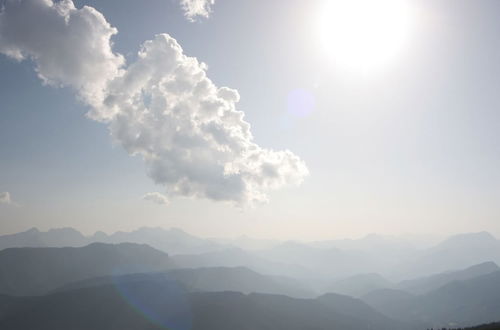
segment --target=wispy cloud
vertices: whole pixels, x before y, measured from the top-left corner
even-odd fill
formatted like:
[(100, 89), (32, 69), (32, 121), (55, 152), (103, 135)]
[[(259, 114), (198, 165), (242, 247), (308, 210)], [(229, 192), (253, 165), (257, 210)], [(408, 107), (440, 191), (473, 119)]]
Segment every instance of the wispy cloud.
[(143, 198), (145, 200), (153, 202), (160, 205), (167, 205), (170, 203), (168, 198), (164, 195), (158, 192), (152, 192), (144, 195)]
[(184, 196), (231, 202), (240, 205), (267, 200), (267, 191), (291, 184), (300, 184), (308, 172), (305, 163), (290, 151), (276, 151), (264, 148), (255, 143), (243, 113), (235, 108), (240, 96), (236, 90), (225, 87), (218, 87), (207, 77), (206, 66), (195, 58), (186, 56), (177, 41), (167, 34), (160, 34), (142, 45), (136, 62), (125, 65), (123, 55), (113, 52), (110, 39), (117, 32), (98, 11), (90, 7), (75, 8), (71, 0), (56, 2), (49, 0), (7, 0), (0, 16), (0, 52), (18, 60), (31, 59), (40, 78), (46, 83), (57, 86), (71, 86), (77, 91), (79, 98), (90, 106), (89, 117), (109, 125), (112, 137), (132, 155), (141, 155), (146, 164), (148, 175), (158, 184), (164, 186), (166, 198)]
[(16, 205), (12, 199), (10, 193), (8, 192), (0, 192), (0, 204)]
[(186, 18), (191, 21), (196, 21), (196, 19), (200, 17), (207, 18), (209, 17), (212, 11), (212, 7), (216, 0), (181, 0), (180, 3), (183, 10)]

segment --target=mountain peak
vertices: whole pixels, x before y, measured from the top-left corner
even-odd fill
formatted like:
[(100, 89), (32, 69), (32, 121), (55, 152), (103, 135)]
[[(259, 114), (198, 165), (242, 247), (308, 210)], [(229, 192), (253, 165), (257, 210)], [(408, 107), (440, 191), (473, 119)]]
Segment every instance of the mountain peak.
[(490, 233), (485, 231), (480, 231), (482, 232), (458, 234), (453, 236), (452, 236), (443, 242), (442, 244), (447, 245), (451, 244), (464, 243), (481, 243), (494, 242), (498, 242), (496, 238)]
[(499, 266), (494, 262), (492, 261), (488, 261), (479, 264), (468, 267), (465, 271), (491, 271), (491, 272), (499, 270)]
[(34, 233), (32, 234), (36, 233), (40, 233), (39, 229), (35, 227), (33, 227), (25, 231), (25, 233)]
[(66, 234), (70, 233), (75, 234), (80, 234), (78, 235), (82, 234), (77, 230), (71, 227), (63, 227), (61, 228), (53, 228), (48, 230), (47, 233), (61, 233)]
[(171, 233), (184, 234), (188, 234), (185, 231), (177, 227), (172, 227), (167, 231), (170, 231)]
[(101, 231), (96, 231), (93, 236), (93, 238), (98, 240), (107, 238), (108, 236), (105, 232)]

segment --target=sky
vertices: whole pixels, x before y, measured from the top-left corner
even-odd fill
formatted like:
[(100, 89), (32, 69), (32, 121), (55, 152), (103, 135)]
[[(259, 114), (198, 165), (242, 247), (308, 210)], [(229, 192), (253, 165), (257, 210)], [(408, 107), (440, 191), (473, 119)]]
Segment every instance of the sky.
[(404, 8), (385, 0), (348, 8), (322, 0), (194, 1), (158, 0), (137, 1), (121, 0), (91, 1), (3, 0), (0, 21), (0, 235), (33, 228), (73, 227), (84, 232), (130, 230), (143, 226), (179, 227), (199, 236), (233, 237), (241, 235), (285, 239), (319, 239), (362, 236), (369, 233), (396, 234), (412, 233), (447, 234), (486, 230), (500, 237), (500, 128), (499, 98), (500, 76), (499, 2), (492, 0), (459, 0), (407, 1)]

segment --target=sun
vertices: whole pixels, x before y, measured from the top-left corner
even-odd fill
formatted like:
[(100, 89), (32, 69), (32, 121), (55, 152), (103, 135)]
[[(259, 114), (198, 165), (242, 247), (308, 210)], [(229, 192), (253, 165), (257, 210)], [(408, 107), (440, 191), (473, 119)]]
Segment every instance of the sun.
[(319, 41), (322, 49), (338, 66), (349, 69), (365, 71), (382, 67), (395, 60), (404, 47), (411, 33), (413, 20), (413, 11), (407, 0), (326, 0), (321, 8), (317, 25)]

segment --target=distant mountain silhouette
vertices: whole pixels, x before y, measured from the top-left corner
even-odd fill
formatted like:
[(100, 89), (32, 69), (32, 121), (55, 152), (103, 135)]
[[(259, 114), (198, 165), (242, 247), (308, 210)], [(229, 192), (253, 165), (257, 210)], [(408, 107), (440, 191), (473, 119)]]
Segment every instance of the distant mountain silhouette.
[(325, 289), (326, 291), (336, 293), (357, 297), (364, 295), (372, 291), (385, 288), (391, 288), (395, 286), (395, 284), (378, 274), (374, 273), (370, 273), (368, 274), (362, 274), (356, 275), (336, 281), (329, 285)]
[(406, 317), (399, 314), (399, 310), (402, 305), (407, 309), (409, 313), (419, 307), (419, 297), (415, 295), (402, 290), (385, 288), (387, 289), (380, 289), (372, 291), (360, 297), (362, 300), (377, 310), (389, 316), (399, 319), (406, 320)]
[(488, 232), (481, 232), (479, 233), (462, 234), (453, 236), (432, 248), (422, 251), (415, 259), (408, 259), (399, 265), (399, 277), (405, 278), (423, 276), (448, 271), (454, 269), (461, 269), (484, 262), (492, 261), (496, 263), (500, 263), (500, 241)]
[(291, 278), (280, 276), (265, 276), (244, 267), (224, 268), (226, 267), (219, 267), (215, 268), (181, 269), (172, 270), (167, 273), (169, 278), (173, 279), (191, 288), (201, 291), (235, 291), (245, 293), (262, 293), (286, 295), (292, 297), (312, 297), (316, 294), (311, 290), (305, 287), (299, 282)]
[(315, 296), (315, 293), (305, 287), (297, 281), (288, 277), (265, 276), (243, 267), (227, 268), (229, 267), (216, 267), (214, 268), (184, 269), (176, 269), (165, 272), (148, 273), (117, 276), (111, 276), (95, 278), (70, 283), (57, 289), (56, 292), (71, 290), (102, 285), (107, 284), (111, 284), (117, 281), (126, 281), (139, 280), (146, 281), (151, 279), (156, 280), (162, 280), (175, 281), (182, 285), (186, 290), (194, 292), (200, 291), (207, 292), (230, 291), (241, 292), (246, 294), (251, 293), (261, 293), (286, 295), (291, 297), (310, 298)]
[(46, 232), (42, 232), (35, 228), (16, 234), (0, 236), (0, 249), (16, 247), (80, 247), (95, 242), (115, 244), (122, 243), (127, 243), (147, 244), (157, 249), (170, 254), (195, 254), (216, 251), (228, 247), (217, 243), (188, 234), (181, 230), (176, 228), (167, 229), (143, 227), (131, 232), (123, 232), (121, 231), (108, 235), (103, 232), (97, 232), (91, 236), (85, 236), (76, 230), (71, 228), (52, 229)]
[(404, 330), (410, 327), (382, 315), (360, 301), (355, 301), (351, 298), (340, 296), (328, 296), (317, 299), (297, 299), (276, 295), (254, 294), (245, 295), (241, 293), (229, 292), (205, 293), (190, 293), (177, 285), (175, 281), (151, 280), (143, 281), (137, 280), (74, 290), (36, 297), (16, 297), (0, 296), (0, 328), (12, 330), (89, 330), (133, 330), (142, 329), (153, 330), (157, 329), (196, 330), (302, 330), (306, 329), (327, 330)]
[(153, 228), (143, 227), (131, 232), (119, 232), (109, 235), (99, 232), (89, 239), (93, 241), (116, 244), (118, 243), (127, 242), (142, 244), (147, 244), (170, 255), (181, 254), (197, 254), (218, 251), (226, 247), (226, 246), (204, 239), (191, 235), (178, 228), (165, 229), (161, 228)]
[(369, 272), (378, 266), (373, 259), (364, 252), (351, 250), (342, 250), (335, 248), (329, 248), (325, 249), (312, 247), (308, 245), (295, 242), (286, 242), (270, 249), (258, 251), (256, 254), (262, 258), (274, 262), (279, 262), (303, 267), (309, 271), (309, 276), (320, 275), (324, 277), (330, 277), (339, 278), (365, 272)]
[(71, 228), (50, 229), (48, 232), (41, 232), (36, 228), (32, 228), (26, 231), (14, 234), (0, 236), (0, 250), (7, 248), (20, 247), (53, 247), (76, 246), (74, 247), (83, 246), (89, 244), (91, 241), (79, 232)]
[(463, 270), (440, 273), (422, 278), (403, 281), (397, 285), (398, 288), (415, 294), (421, 294), (429, 292), (456, 280), (464, 280), (471, 279), (478, 276), (488, 274), (499, 270), (500, 268), (493, 262), (487, 262), (469, 267)]
[[(343, 241), (344, 249), (327, 245), (287, 242), (278, 244), (247, 240), (248, 244), (269, 244), (268, 248), (248, 251), (193, 236), (177, 229), (145, 228), (129, 233), (120, 232), (110, 235), (99, 233), (87, 238), (71, 228), (43, 232), (33, 229), (22, 233), (0, 237), (0, 246), (29, 245), (42, 247), (3, 248), (0, 252), (0, 329), (52, 329), (197, 329), (288, 330), (317, 329), (388, 330), (466, 327), (500, 320), (500, 269), (495, 263), (499, 257), (499, 241), (488, 233), (465, 234), (452, 237), (429, 249), (419, 251), (401, 246), (405, 251), (385, 254), (383, 250), (397, 247), (400, 242), (372, 235), (359, 242)], [(392, 275), (410, 274), (413, 279), (395, 283), (379, 273), (365, 272), (373, 269), (381, 269)], [(48, 247), (44, 246), (79, 245), (96, 240), (115, 242), (127, 240), (154, 244), (157, 248), (137, 243), (95, 243), (78, 247)], [(159, 249), (178, 252), (173, 257)], [(316, 292), (331, 292), (314, 299)], [(361, 297), (356, 299), (346, 295)]]
[(36, 295), (45, 293), (70, 282), (95, 277), (107, 275), (164, 270), (172, 266), (171, 262), (167, 254), (147, 246), (130, 243), (125, 243), (114, 245), (99, 243), (95, 243), (81, 248), (11, 248), (0, 251), (0, 294), (19, 295)]
[(415, 295), (395, 290), (382, 290), (374, 291), (362, 297), (362, 299), (376, 309), (391, 317), (406, 321), (422, 321), (429, 322), (435, 326), (449, 327), (450, 325), (461, 326), (468, 326), (500, 320), (500, 271), (492, 273), (461, 281), (454, 281), (423, 295)]
[[(91, 236), (85, 236), (72, 228), (53, 229), (46, 232), (42, 232), (34, 228), (18, 234), (0, 236), (0, 250), (11, 247), (80, 247), (95, 242), (99, 242), (115, 244), (125, 242), (147, 244), (174, 257), (182, 268), (197, 267), (229, 267), (244, 266), (263, 274), (284, 275), (300, 279), (319, 292), (333, 291), (328, 286), (338, 280), (360, 274), (375, 273), (396, 282), (463, 268), (489, 261), (500, 263), (500, 241), (487, 232), (456, 235), (431, 248), (419, 251), (402, 238), (372, 234), (358, 240), (333, 240), (307, 243), (287, 242), (281, 243), (270, 240), (256, 240), (246, 237), (238, 239), (206, 239), (197, 237), (175, 228), (169, 229), (144, 227), (130, 232), (118, 232), (108, 235), (102, 232), (97, 232)], [(234, 247), (234, 245), (245, 247), (249, 250)], [(358, 294), (357, 292), (341, 291), (345, 293)], [(362, 289), (360, 295), (368, 290)]]
[(460, 234), (452, 236), (436, 246), (435, 249), (454, 248), (463, 248), (464, 244), (470, 248), (477, 248), (481, 249), (487, 246), (497, 246), (498, 241), (491, 233), (484, 231), (481, 232)]
[(267, 249), (271, 248), (282, 243), (278, 240), (266, 239), (257, 239), (249, 237), (245, 235), (241, 236), (233, 239), (223, 238), (210, 238), (209, 240), (225, 246), (231, 246), (239, 248), (244, 250), (251, 251)]
[(306, 277), (310, 275), (310, 270), (302, 266), (298, 265), (289, 264), (285, 262), (273, 261), (268, 260), (257, 254), (237, 248), (229, 248), (224, 250), (194, 255), (178, 255), (172, 256), (173, 262), (180, 268), (222, 267), (246, 267), (262, 274), (269, 275), (288, 276), (296, 278)]
[(416, 248), (412, 244), (405, 240), (397, 237), (374, 234), (370, 234), (358, 239), (344, 239), (324, 241), (318, 241), (310, 243), (311, 246), (322, 248), (335, 248), (343, 250), (356, 250), (371, 254), (381, 254), (395, 256), (406, 255), (415, 252)]
[[(387, 317), (374, 309), (364, 302), (362, 300), (345, 295), (343, 295), (328, 293), (317, 298), (317, 299), (337, 312), (358, 318), (365, 321), (377, 324), (387, 323)], [(409, 324), (400, 323), (400, 328), (407, 328)], [(418, 328), (424, 324), (414, 323), (414, 327)]]

